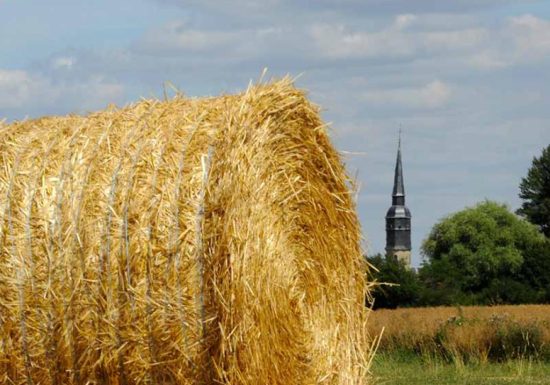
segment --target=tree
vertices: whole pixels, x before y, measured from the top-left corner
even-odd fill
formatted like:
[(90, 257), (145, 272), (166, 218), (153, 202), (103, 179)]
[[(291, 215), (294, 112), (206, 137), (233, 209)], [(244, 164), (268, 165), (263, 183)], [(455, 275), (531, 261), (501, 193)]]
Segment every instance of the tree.
[(521, 179), (519, 196), (523, 201), (522, 206), (517, 212), (539, 227), (546, 237), (550, 237), (550, 145), (542, 150), (542, 155), (533, 159), (531, 166), (526, 177)]
[(412, 306), (416, 305), (419, 297), (420, 287), (416, 274), (405, 266), (403, 262), (399, 261), (395, 258), (388, 258), (378, 254), (366, 259), (378, 271), (372, 270), (370, 280), (375, 280), (378, 284), (373, 291), (374, 303), (373, 308), (392, 308)]
[(546, 238), (544, 241), (538, 242), (526, 248), (524, 255), (524, 262), (518, 276), (519, 281), (523, 282), (528, 284), (531, 290), (535, 292), (534, 297), (537, 299), (528, 301), (531, 302), (539, 302), (550, 303), (550, 239)]
[[(550, 250), (548, 242), (535, 226), (515, 215), (504, 205), (489, 201), (485, 201), (471, 208), (467, 208), (445, 218), (435, 225), (421, 247), (426, 260), (420, 271), (419, 277), (426, 289), (420, 301), (432, 305), (542, 302), (546, 297), (545, 286), (550, 280), (550, 271), (544, 271), (550, 262)], [(530, 270), (538, 275), (532, 278)]]

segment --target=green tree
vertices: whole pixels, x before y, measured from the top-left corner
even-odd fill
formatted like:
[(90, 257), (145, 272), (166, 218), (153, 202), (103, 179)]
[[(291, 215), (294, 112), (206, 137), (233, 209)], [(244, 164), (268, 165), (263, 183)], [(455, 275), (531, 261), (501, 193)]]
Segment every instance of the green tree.
[(378, 284), (373, 291), (374, 303), (373, 308), (392, 308), (412, 306), (417, 304), (421, 288), (416, 274), (402, 263), (395, 258), (388, 258), (378, 254), (366, 259), (376, 270), (371, 270), (370, 280), (375, 280)]
[[(532, 224), (516, 216), (504, 205), (489, 201), (485, 201), (473, 207), (462, 210), (445, 218), (435, 225), (422, 246), (422, 252), (426, 258), (418, 276), (425, 287), (420, 302), (431, 305), (456, 304), (483, 304), (537, 302), (544, 301), (546, 297), (544, 285), (549, 281), (550, 271), (544, 271), (548, 266), (550, 255), (547, 241)], [(530, 275), (536, 272), (540, 276), (534, 277)]]
[(540, 242), (530, 245), (526, 249), (524, 253), (524, 262), (518, 276), (518, 280), (523, 283), (528, 284), (530, 289), (525, 294), (535, 298), (535, 300), (523, 301), (521, 302), (539, 302), (550, 303), (550, 240), (548, 238)]
[(539, 227), (546, 237), (550, 237), (550, 145), (542, 150), (542, 155), (533, 159), (531, 166), (526, 177), (521, 179), (520, 188), (520, 192), (519, 196), (523, 201), (521, 208), (520, 208), (517, 213), (525, 217), (531, 222)]

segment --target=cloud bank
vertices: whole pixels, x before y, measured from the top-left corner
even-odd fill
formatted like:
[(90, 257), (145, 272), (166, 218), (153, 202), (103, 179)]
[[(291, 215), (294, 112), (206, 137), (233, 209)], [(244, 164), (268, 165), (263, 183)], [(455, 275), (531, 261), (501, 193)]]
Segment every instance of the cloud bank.
[[(188, 95), (206, 95), (241, 90), (267, 66), (271, 75), (302, 74), (297, 84), (310, 90), (311, 99), (323, 106), (325, 119), (332, 123), (331, 133), (338, 147), (349, 152), (345, 159), (351, 173), (359, 169), (359, 211), (371, 252), (384, 250), (383, 217), (389, 201), (398, 127), (403, 126), (405, 182), (413, 218), (415, 262), (419, 263), (419, 245), (431, 226), (441, 216), (487, 197), (518, 205), (517, 186), (531, 160), (550, 139), (550, 91), (550, 8), (537, 1), (478, 0), (448, 1), (369, 0), (311, 1), (270, 0), (262, 2), (247, 0), (150, 0), (137, 3), (123, 0), (117, 3), (125, 13), (113, 13), (113, 20), (106, 20), (110, 3), (101, 1), (96, 5), (106, 10), (90, 17), (89, 26), (63, 29), (63, 20), (81, 19), (82, 15), (65, 14), (62, 0), (53, 1), (51, 16), (60, 18), (35, 55), (25, 48), (33, 30), (21, 34), (0, 29), (6, 39), (0, 42), (0, 48), (26, 54), (0, 56), (0, 117), (10, 120), (55, 113), (83, 112), (114, 103), (121, 105), (145, 96), (161, 95), (164, 82), (169, 80)], [(0, 15), (0, 22), (26, 17), (33, 10), (23, 3), (10, 3), (9, 10)], [(143, 20), (143, 15), (150, 15), (151, 22), (137, 25), (134, 20)], [(76, 4), (68, 12), (79, 12)], [(59, 40), (69, 42), (61, 49)]]

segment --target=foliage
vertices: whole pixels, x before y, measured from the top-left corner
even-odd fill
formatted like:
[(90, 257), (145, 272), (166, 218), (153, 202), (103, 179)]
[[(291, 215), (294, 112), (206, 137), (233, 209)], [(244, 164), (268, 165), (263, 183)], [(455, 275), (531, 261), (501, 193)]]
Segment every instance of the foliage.
[(540, 157), (535, 157), (529, 170), (527, 176), (523, 178), (520, 184), (520, 197), (523, 201), (521, 208), (518, 210), (518, 214), (524, 216), (532, 223), (538, 225), (546, 237), (550, 237), (550, 145), (544, 149)]
[(519, 303), (549, 301), (550, 268), (550, 247), (548, 242), (533, 225), (511, 213), (505, 205), (489, 201), (485, 201), (473, 207), (465, 209), (445, 218), (435, 225), (422, 246), (422, 251), (426, 259), (418, 276), (424, 286), (419, 303), (433, 305)]
[(550, 241), (549, 239), (536, 243), (527, 248), (524, 253), (524, 261), (517, 277), (517, 281), (521, 282), (528, 286), (528, 290), (523, 288), (525, 295), (530, 292), (535, 299), (527, 301), (527, 300), (522, 301), (523, 303), (530, 302), (550, 303)]
[(393, 308), (405, 306), (412, 306), (416, 304), (418, 300), (420, 291), (420, 284), (415, 273), (395, 258), (388, 258), (379, 254), (367, 258), (368, 263), (375, 267), (377, 271), (373, 271), (370, 279), (379, 282), (373, 293), (374, 301), (373, 308)]

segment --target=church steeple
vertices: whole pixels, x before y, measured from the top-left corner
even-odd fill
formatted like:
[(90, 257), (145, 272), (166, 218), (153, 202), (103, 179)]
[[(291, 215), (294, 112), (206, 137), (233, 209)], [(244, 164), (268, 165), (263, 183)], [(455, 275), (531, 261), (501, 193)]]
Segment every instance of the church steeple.
[(396, 259), (403, 261), (406, 266), (410, 267), (411, 257), (411, 215), (409, 210), (405, 205), (405, 195), (401, 149), (401, 129), (400, 131), (394, 177), (394, 182), (392, 196), (392, 205), (386, 215), (386, 253), (388, 257), (398, 258)]
[(392, 205), (405, 205), (405, 194), (403, 176), (403, 172), (401, 154), (401, 129), (399, 135), (398, 147), (397, 158), (395, 168), (394, 179), (394, 183), (392, 197)]

